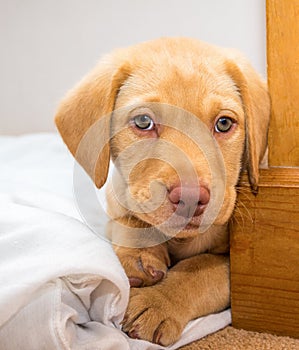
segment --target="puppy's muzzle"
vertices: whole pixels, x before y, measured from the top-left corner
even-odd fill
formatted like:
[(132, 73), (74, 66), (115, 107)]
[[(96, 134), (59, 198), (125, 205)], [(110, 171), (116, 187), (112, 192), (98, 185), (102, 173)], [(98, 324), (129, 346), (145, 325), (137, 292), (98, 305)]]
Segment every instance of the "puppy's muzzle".
[(203, 213), (209, 202), (210, 198), (210, 192), (206, 187), (202, 186), (176, 186), (171, 188), (168, 192), (168, 198), (172, 205), (173, 209), (177, 215), (187, 218), (195, 217), (199, 216)]

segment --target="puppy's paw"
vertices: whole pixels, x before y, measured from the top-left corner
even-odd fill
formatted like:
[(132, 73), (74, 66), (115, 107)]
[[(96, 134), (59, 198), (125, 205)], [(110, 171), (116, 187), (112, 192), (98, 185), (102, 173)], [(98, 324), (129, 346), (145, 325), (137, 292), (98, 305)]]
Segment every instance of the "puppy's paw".
[(124, 268), (129, 280), (131, 287), (140, 287), (149, 286), (155, 284), (163, 279), (166, 275), (169, 264), (170, 266), (170, 261), (167, 250), (165, 245), (159, 245), (155, 246), (141, 249), (137, 248), (129, 248), (116, 246), (114, 248), (117, 255)]
[(167, 346), (177, 341), (180, 337), (184, 327), (187, 322), (184, 321), (176, 304), (172, 302), (154, 286), (145, 288), (131, 289), (130, 301), (122, 325), (122, 329), (132, 338), (146, 340), (163, 346)]

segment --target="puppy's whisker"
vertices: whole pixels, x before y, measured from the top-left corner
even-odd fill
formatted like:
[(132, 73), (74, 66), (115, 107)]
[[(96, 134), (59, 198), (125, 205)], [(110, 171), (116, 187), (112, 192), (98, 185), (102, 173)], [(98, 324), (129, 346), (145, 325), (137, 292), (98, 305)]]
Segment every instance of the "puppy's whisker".
[(244, 195), (246, 194), (250, 194), (248, 195), (252, 194), (252, 193), (251, 189), (246, 187), (241, 187), (243, 186), (239, 187), (237, 185), (236, 189), (237, 193), (244, 194)]
[(230, 221), (232, 225), (236, 224), (238, 226), (243, 228), (244, 226), (244, 219), (242, 213), (238, 207), (234, 207), (236, 208), (234, 210), (235, 214), (237, 213), (237, 215), (235, 215), (232, 216), (230, 220)]
[(252, 223), (253, 219), (253, 218), (249, 210), (244, 202), (239, 199), (238, 199), (236, 203), (235, 209), (243, 219), (244, 222), (244, 218), (246, 218), (250, 220)]

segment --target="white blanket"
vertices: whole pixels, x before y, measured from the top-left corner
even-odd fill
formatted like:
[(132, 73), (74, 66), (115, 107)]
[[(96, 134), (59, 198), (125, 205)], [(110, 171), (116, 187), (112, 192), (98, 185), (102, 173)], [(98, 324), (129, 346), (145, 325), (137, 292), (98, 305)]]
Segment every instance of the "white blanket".
[[(130, 349), (141, 350), (162, 349), (162, 347), (145, 341), (129, 339), (121, 330), (120, 324), (127, 305), (129, 293), (129, 284), (122, 268), (110, 245), (105, 241), (97, 236), (84, 224), (75, 207), (72, 192), (72, 174), (74, 162), (57, 134), (37, 134), (18, 137), (0, 137), (0, 350), (52, 350), (56, 349), (87, 350), (123, 350)], [(176, 349), (183, 345), (223, 328), (231, 322), (230, 309), (221, 313), (201, 318), (189, 323), (184, 331), (182, 339), (168, 349)]]

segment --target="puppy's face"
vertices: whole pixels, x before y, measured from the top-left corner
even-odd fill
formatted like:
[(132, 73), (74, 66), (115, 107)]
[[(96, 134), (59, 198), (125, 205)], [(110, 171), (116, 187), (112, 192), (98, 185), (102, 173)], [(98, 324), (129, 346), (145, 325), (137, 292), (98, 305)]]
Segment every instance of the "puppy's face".
[[(152, 225), (159, 226), (167, 234), (167, 228), (172, 228), (180, 232), (178, 237), (189, 237), (197, 234), (204, 215), (209, 217), (214, 205), (212, 191), (224, 190), (219, 209), (214, 224), (219, 225), (226, 223), (233, 209), (236, 196), (235, 188), (240, 170), (245, 141), (245, 130), (244, 113), (240, 94), (234, 82), (221, 65), (212, 66), (204, 62), (199, 63), (198, 59), (187, 63), (179, 55), (170, 61), (161, 56), (160, 63), (163, 68), (162, 76), (160, 67), (149, 61), (147, 67), (143, 67), (128, 78), (119, 91), (111, 121), (112, 129), (111, 152), (116, 164), (119, 176), (114, 184), (114, 196), (130, 211), (138, 218)], [(224, 162), (221, 174), (213, 172), (213, 162)], [(210, 138), (206, 147), (196, 140)]]
[[(241, 55), (194, 40), (178, 38), (156, 40), (116, 52), (101, 62), (78, 86), (73, 89), (62, 103), (56, 117), (57, 126), (70, 150), (92, 178), (97, 186), (101, 187), (106, 181), (110, 156), (115, 163), (117, 170), (110, 195), (114, 202), (111, 206), (119, 209), (121, 213), (113, 213), (115, 217), (129, 215), (149, 225), (154, 225), (167, 234), (169, 228), (174, 228), (182, 238), (198, 234), (198, 229), (206, 218), (213, 218), (214, 224), (219, 225), (226, 223), (233, 210), (236, 196), (235, 188), (241, 167), (247, 168), (252, 189), (257, 189), (259, 163), (265, 152), (269, 117), (269, 97), (264, 83)], [(97, 121), (102, 121), (104, 115), (110, 115), (98, 130), (91, 134), (87, 141), (85, 135)], [(215, 215), (215, 203), (220, 205)]]

